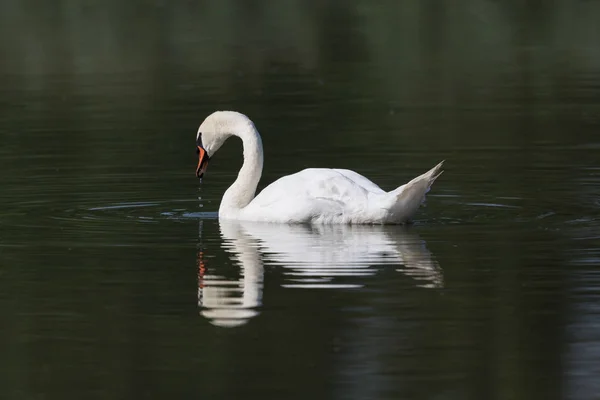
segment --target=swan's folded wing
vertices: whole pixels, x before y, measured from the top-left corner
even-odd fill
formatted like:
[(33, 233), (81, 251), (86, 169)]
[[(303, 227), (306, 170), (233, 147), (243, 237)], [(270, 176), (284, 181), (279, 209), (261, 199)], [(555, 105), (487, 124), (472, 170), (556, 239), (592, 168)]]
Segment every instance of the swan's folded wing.
[(386, 192), (378, 186), (367, 178), (361, 175), (354, 171), (346, 169), (335, 169), (333, 170), (339, 173), (353, 182), (357, 185), (372, 193), (382, 194)]
[(282, 177), (262, 190), (249, 205), (246, 210), (249, 214), (258, 215), (264, 213), (281, 216), (282, 220), (295, 221), (309, 220), (316, 217), (335, 216), (351, 213), (361, 212), (367, 207), (368, 197), (371, 192), (339, 170), (327, 169), (306, 169), (295, 174)]

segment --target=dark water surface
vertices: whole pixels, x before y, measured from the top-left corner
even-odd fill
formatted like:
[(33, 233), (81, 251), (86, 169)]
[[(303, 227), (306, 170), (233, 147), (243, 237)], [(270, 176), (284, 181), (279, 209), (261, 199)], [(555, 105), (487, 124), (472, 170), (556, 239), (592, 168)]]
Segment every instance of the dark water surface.
[[(376, 6), (368, 2), (181, 2), (36, 3), (6, 0), (0, 8), (0, 399), (264, 398), (380, 399), (593, 399), (600, 393), (600, 66), (597, 2), (513, 2), (467, 1), (452, 7), (435, 2), (407, 1)], [(260, 188), (279, 177), (309, 166), (351, 168), (390, 190), (446, 159), (446, 168), (411, 227), (315, 227), (222, 223), (215, 217), (221, 196), (241, 166), (241, 144), (231, 139), (215, 157), (201, 187), (195, 177), (194, 133), (204, 116), (217, 109), (234, 109), (248, 114), (263, 136), (266, 166)]]

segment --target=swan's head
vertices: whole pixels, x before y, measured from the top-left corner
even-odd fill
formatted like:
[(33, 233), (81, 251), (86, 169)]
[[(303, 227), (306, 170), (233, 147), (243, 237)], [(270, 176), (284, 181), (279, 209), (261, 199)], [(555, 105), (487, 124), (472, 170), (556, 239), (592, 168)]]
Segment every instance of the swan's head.
[(216, 111), (208, 116), (199, 126), (196, 138), (197, 153), (199, 157), (199, 161), (196, 171), (196, 176), (200, 178), (204, 175), (210, 159), (223, 144), (228, 137), (247, 127), (252, 122), (243, 114), (232, 111)]

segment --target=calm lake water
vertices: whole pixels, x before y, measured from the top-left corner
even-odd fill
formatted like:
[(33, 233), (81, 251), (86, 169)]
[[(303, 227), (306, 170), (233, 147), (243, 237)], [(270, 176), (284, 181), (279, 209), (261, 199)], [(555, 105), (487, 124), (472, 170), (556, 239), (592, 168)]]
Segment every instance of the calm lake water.
[[(600, 51), (597, 2), (558, 1), (528, 5), (472, 0), (450, 7), (431, 1), (388, 2), (377, 7), (369, 2), (180, 2), (33, 3), (7, 0), (0, 5), (0, 399), (282, 398), (364, 399), (593, 399), (600, 394)], [(216, 215), (221, 196), (241, 167), (241, 143), (231, 139), (213, 159), (201, 186), (195, 176), (195, 132), (203, 118), (216, 109), (233, 109), (249, 115), (262, 135), (266, 154), (262, 186), (305, 167), (352, 168), (390, 191), (445, 159), (445, 168), (412, 226), (344, 227), (277, 226), (220, 222)]]

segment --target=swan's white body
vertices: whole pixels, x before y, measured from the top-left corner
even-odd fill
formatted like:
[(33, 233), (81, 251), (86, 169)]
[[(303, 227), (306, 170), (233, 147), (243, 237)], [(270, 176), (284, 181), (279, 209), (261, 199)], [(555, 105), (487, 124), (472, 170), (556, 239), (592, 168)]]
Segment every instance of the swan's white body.
[[(263, 163), (263, 151), (261, 138), (253, 123), (245, 115), (231, 111), (218, 111), (207, 117), (198, 129), (197, 140), (198, 146), (210, 156), (215, 153), (229, 136), (239, 136), (243, 142), (244, 162), (236, 180), (225, 192), (219, 210), (219, 218), (224, 219), (284, 223), (344, 224), (399, 224), (407, 222), (412, 218), (423, 201), (433, 182), (441, 173), (442, 162), (429, 171), (392, 191), (386, 192), (368, 179), (353, 171), (342, 169), (310, 168), (291, 175), (282, 177), (265, 188), (255, 197), (256, 189), (262, 173)], [(204, 160), (200, 159), (199, 170)]]

